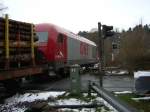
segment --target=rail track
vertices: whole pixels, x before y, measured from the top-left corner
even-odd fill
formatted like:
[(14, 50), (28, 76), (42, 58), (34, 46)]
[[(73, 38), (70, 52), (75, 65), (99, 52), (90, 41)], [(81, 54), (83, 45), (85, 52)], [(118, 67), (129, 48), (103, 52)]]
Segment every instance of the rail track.
[[(32, 92), (32, 93), (35, 92), (48, 91), (47, 89), (50, 85), (63, 79), (65, 78), (56, 77), (52, 77), (48, 80), (40, 79), (40, 80), (38, 79), (34, 80), (30, 81), (32, 80), (22, 82), (21, 84), (20, 82), (19, 88), (16, 89), (15, 87), (14, 90), (15, 91), (11, 91), (6, 89), (2, 83), (0, 83), (0, 102), (4, 103), (3, 102), (4, 100), (16, 94), (16, 93), (23, 94), (21, 93)], [(12, 90), (13, 90), (13, 88), (11, 89)]]

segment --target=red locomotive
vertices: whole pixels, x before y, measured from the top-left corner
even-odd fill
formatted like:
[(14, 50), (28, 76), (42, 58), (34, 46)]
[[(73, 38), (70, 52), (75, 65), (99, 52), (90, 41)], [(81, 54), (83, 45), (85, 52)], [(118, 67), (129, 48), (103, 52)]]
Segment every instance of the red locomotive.
[(38, 37), (38, 49), (39, 51), (47, 61), (49, 63), (49, 67), (56, 71), (63, 70), (64, 70), (64, 68), (68, 67), (73, 64), (78, 64), (82, 66), (88, 66), (93, 64), (96, 63), (96, 51), (97, 47), (95, 43), (85, 38), (75, 34), (69, 31), (55, 25), (51, 24), (44, 23), (42, 24), (37, 24), (35, 27), (36, 33)]

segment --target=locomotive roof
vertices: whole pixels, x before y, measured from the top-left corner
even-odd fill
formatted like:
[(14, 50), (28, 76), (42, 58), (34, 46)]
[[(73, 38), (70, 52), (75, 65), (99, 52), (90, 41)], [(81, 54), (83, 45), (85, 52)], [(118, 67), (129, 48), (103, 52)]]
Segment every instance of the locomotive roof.
[(74, 38), (79, 40), (88, 44), (90, 44), (94, 46), (96, 46), (96, 44), (94, 42), (87, 39), (72, 32), (63, 28), (53, 24), (49, 23), (45, 23), (45, 25), (46, 25), (53, 28), (58, 32), (66, 35), (70, 37), (70, 38)]

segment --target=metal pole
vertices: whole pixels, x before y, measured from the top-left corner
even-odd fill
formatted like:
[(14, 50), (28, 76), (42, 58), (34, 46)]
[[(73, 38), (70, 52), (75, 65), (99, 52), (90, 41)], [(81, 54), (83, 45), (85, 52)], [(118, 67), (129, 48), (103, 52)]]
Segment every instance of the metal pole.
[(91, 97), (91, 81), (89, 79), (88, 84), (88, 96)]
[(99, 60), (99, 75), (100, 87), (103, 87), (103, 82), (104, 68), (104, 41), (102, 37), (101, 24), (99, 21), (98, 26), (98, 38), (99, 36), (98, 41), (98, 46)]
[(105, 100), (116, 109), (120, 112), (138, 112), (137, 109), (134, 108), (128, 105), (117, 98), (110, 93), (104, 89), (100, 87), (98, 88), (96, 84), (94, 83), (92, 83), (91, 88), (91, 89), (97, 93)]

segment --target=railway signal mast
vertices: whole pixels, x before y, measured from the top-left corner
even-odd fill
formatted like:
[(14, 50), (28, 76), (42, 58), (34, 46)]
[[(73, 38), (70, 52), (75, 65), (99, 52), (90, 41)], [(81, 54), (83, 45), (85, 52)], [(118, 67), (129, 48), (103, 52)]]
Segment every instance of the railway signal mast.
[(112, 37), (114, 34), (115, 33), (111, 30), (113, 30), (113, 26), (101, 25), (100, 21), (98, 24), (98, 32), (99, 40), (98, 44), (99, 42), (98, 46), (99, 56), (100, 57), (99, 62), (100, 63), (99, 66), (100, 82), (100, 87), (104, 86), (103, 85), (103, 76), (105, 73), (105, 63), (104, 48), (104, 40), (108, 37)]

